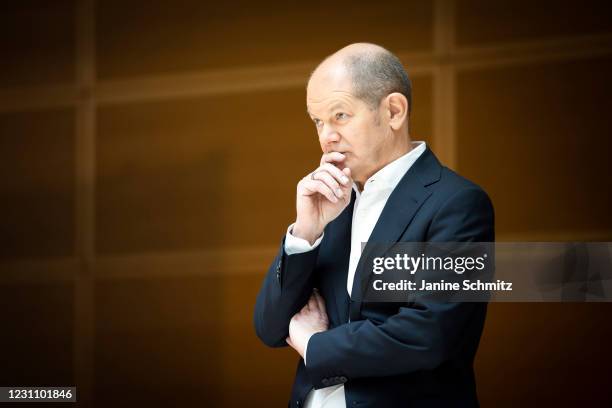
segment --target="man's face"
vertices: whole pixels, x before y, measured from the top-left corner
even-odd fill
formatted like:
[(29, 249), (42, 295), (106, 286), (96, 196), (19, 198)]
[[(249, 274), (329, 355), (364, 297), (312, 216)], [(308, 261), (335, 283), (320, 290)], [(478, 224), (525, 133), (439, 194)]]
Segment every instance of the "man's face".
[(350, 80), (342, 69), (335, 72), (327, 73), (316, 72), (312, 77), (307, 87), (307, 110), (315, 124), (318, 134), (321, 148), (324, 153), (335, 151), (345, 154), (346, 158), (339, 168), (347, 167), (351, 169), (353, 179), (363, 184), (384, 159), (389, 142), (388, 127), (384, 125), (384, 121), (378, 109), (373, 110), (362, 100), (353, 95)]

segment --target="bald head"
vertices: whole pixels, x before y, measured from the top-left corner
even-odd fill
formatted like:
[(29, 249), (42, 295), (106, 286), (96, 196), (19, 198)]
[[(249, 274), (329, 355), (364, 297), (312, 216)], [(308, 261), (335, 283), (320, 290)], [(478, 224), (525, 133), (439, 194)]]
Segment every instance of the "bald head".
[(371, 109), (376, 109), (384, 97), (394, 92), (402, 93), (408, 101), (408, 110), (412, 109), (411, 82), (399, 59), (388, 50), (375, 44), (365, 43), (355, 43), (347, 46), (326, 58), (315, 70), (312, 74), (309, 82), (323, 77), (327, 78), (334, 77), (338, 80), (346, 79), (350, 82), (353, 94), (367, 103)]

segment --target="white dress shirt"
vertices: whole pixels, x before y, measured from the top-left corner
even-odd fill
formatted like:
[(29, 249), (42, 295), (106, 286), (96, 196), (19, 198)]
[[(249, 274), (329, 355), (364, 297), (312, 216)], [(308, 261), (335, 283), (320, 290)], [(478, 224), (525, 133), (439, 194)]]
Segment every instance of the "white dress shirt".
[[(356, 192), (356, 198), (353, 211), (351, 231), (351, 245), (347, 284), (347, 293), (351, 295), (355, 271), (361, 255), (361, 244), (367, 242), (378, 220), (389, 197), (403, 176), (426, 149), (426, 142), (418, 141), (412, 143), (412, 150), (394, 161), (388, 164), (373, 175), (365, 183), (361, 194), (354, 183), (353, 188)], [(305, 402), (305, 408), (346, 408), (343, 383), (311, 391), (308, 395)], [(285, 242), (285, 251), (288, 255), (306, 252), (317, 247), (323, 238), (322, 234), (312, 246), (304, 239), (295, 237), (291, 234), (293, 223), (287, 230)], [(306, 365), (307, 343), (304, 354)]]

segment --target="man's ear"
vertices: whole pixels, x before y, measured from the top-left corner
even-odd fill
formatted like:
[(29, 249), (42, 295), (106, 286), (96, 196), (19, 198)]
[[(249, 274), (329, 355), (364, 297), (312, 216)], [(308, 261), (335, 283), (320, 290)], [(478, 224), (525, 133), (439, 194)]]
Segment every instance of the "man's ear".
[(385, 100), (386, 104), (388, 119), (389, 117), (389, 124), (393, 130), (399, 130), (404, 123), (407, 119), (408, 113), (408, 103), (407, 99), (402, 93), (395, 92), (388, 95)]

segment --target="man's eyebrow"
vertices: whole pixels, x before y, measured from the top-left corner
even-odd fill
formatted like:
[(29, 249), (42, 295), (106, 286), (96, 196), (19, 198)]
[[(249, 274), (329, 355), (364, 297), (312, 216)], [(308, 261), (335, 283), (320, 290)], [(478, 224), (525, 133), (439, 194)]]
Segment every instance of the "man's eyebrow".
[(330, 108), (329, 110), (332, 111), (339, 108), (346, 108), (347, 106), (345, 102), (341, 101), (334, 103)]
[[(340, 102), (336, 102), (327, 110), (332, 111), (339, 108), (343, 108), (347, 107), (346, 103), (342, 101), (338, 101)], [(313, 116), (309, 110), (307, 108), (307, 114), (312, 117)]]

